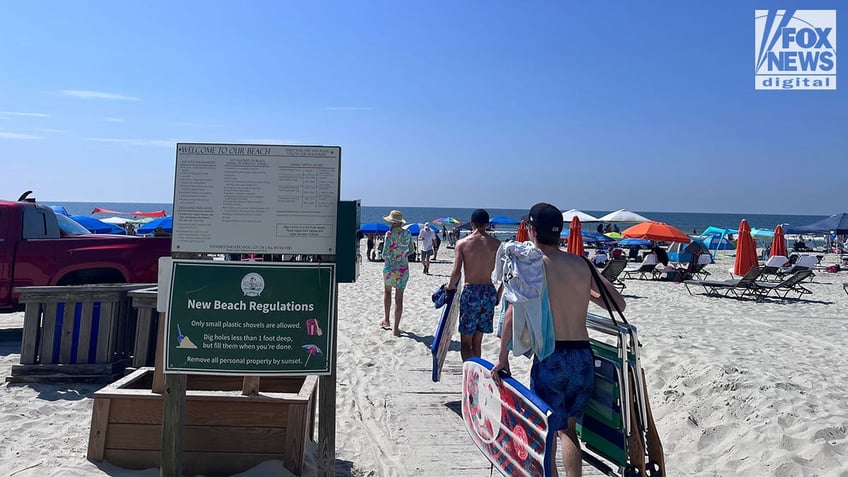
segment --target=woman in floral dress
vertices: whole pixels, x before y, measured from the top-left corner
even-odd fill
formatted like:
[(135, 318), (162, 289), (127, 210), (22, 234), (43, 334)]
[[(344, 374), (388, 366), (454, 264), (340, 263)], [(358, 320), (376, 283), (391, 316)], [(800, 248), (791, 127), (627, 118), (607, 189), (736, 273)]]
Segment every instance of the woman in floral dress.
[(388, 330), (390, 326), (389, 318), (391, 309), (392, 287), (395, 291), (395, 304), (393, 334), (399, 337), (401, 332), (399, 328), (403, 307), (403, 295), (409, 276), (408, 256), (412, 247), (413, 240), (411, 234), (401, 227), (405, 224), (402, 212), (393, 209), (384, 219), (391, 225), (391, 229), (385, 234), (384, 245), (381, 256), (384, 260), (384, 319), (379, 325)]

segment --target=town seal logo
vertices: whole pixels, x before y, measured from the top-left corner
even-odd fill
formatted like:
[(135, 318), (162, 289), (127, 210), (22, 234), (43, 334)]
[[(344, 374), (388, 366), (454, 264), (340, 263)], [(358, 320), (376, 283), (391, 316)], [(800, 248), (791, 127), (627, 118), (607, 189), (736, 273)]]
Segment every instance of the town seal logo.
[(265, 285), (263, 277), (260, 274), (251, 272), (245, 275), (241, 282), (241, 289), (245, 296), (254, 297), (260, 296), (263, 290)]

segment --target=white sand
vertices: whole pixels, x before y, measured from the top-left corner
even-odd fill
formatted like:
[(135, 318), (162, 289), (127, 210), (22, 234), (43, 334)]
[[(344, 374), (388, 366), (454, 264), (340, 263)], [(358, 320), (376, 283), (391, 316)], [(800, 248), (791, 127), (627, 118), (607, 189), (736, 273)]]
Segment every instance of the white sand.
[[(665, 448), (668, 475), (848, 475), (848, 373), (846, 309), (848, 298), (840, 285), (848, 280), (848, 273), (831, 274), (821, 271), (810, 286), (814, 293), (801, 301), (719, 299), (702, 295), (699, 288), (692, 297), (681, 283), (628, 280), (625, 292), (628, 303), (627, 318), (639, 327), (651, 404)], [(450, 350), (442, 383), (432, 383), (430, 346), (437, 316), (429, 297), (435, 287), (446, 280), (452, 264), (444, 260), (431, 266), (432, 276), (424, 276), (416, 262), (406, 295), (402, 338), (394, 338), (376, 325), (382, 317), (381, 263), (364, 262), (358, 283), (340, 285), (336, 456), (338, 475), (487, 475), (489, 467), (465, 432), (457, 412), (460, 395), (460, 369), (458, 343)], [(157, 476), (158, 470), (127, 471), (102, 463), (94, 464), (85, 459), (94, 385), (1, 385), (0, 397), (0, 475), (31, 476)], [(11, 365), (19, 362), (19, 343), (8, 328), (19, 328), (23, 314), (0, 315), (0, 376), (9, 376)], [(242, 474), (249, 477), (287, 475), (279, 461), (269, 461)], [(528, 360), (512, 357), (513, 375), (527, 383)], [(715, 278), (725, 278), (732, 259), (725, 257), (709, 267)], [(498, 344), (494, 338), (484, 339), (484, 358), (494, 359)]]

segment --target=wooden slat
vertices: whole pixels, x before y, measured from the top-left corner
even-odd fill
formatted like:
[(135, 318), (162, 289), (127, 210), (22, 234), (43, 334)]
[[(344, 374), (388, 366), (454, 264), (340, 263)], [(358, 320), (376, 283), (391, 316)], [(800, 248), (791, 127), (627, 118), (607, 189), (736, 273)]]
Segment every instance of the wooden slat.
[(243, 379), (242, 394), (248, 396), (252, 396), (258, 394), (259, 389), (260, 385), (260, 376), (245, 376)]
[(162, 403), (163, 421), (161, 428), (161, 445), (160, 449), (161, 461), (161, 475), (168, 476), (182, 476), (183, 438), (186, 393), (186, 380), (185, 375), (168, 374), (165, 378), (165, 390)]
[(153, 310), (149, 308), (139, 308), (136, 325), (135, 338), (135, 342), (133, 350), (133, 366), (140, 367), (148, 365), (148, 355), (150, 348), (152, 319)]
[[(185, 452), (183, 456), (184, 470), (184, 475), (193, 475), (202, 474), (208, 477), (227, 477), (247, 470), (265, 461), (275, 459), (281, 459), (281, 454), (228, 453), (224, 454), (193, 452)], [(158, 451), (146, 451), (112, 450), (106, 449), (105, 460), (120, 467), (128, 469), (144, 469), (160, 466), (160, 456)]]
[(35, 364), (38, 352), (38, 344), (41, 334), (41, 307), (40, 303), (31, 303), (26, 305), (25, 310), (22, 334), (21, 356), (20, 360), (21, 364)]
[(285, 436), (285, 449), (284, 466), (296, 475), (301, 475), (303, 468), (304, 453), (307, 433), (309, 428), (307, 420), (309, 414), (309, 410), (307, 406), (290, 406), (287, 427), (287, 432)]
[[(183, 432), (183, 452), (193, 452), (240, 453), (244, 452), (263, 453), (285, 453), (290, 449), (287, 445), (287, 430), (282, 428), (256, 427), (247, 427), (195, 426), (185, 425)], [(159, 450), (162, 425), (118, 424), (114, 423), (109, 425), (105, 449), (142, 450)]]
[(90, 460), (99, 461), (103, 460), (107, 436), (107, 430), (109, 418), (110, 405), (111, 399), (95, 399), (93, 406), (87, 458)]
[(42, 317), (41, 337), (39, 357), (38, 362), (45, 364), (54, 364), (53, 346), (56, 330), (56, 317), (58, 308), (57, 303), (48, 303), (44, 305), (44, 313)]
[(75, 316), (76, 302), (66, 302), (64, 306), (60, 336), (59, 359), (58, 363), (67, 364), (71, 363), (71, 354), (73, 342), (73, 332), (75, 321)]
[(100, 363), (107, 362), (112, 359), (112, 353), (114, 349), (115, 334), (115, 317), (113, 316), (114, 308), (112, 303), (101, 302), (100, 308), (99, 321), (97, 336), (96, 355), (95, 362)]
[(93, 317), (93, 302), (83, 302), (81, 310), (78, 343), (78, 347), (76, 361), (78, 363), (90, 363), (89, 354), (91, 344)]
[[(276, 403), (272, 402), (262, 403), (250, 401), (234, 402), (224, 397), (214, 400), (204, 400), (196, 401), (189, 394), (185, 412), (185, 425), (241, 426), (258, 427), (287, 427), (289, 417), (289, 406), (283, 403)], [(156, 400), (139, 399), (134, 396), (129, 396), (125, 398), (112, 397), (110, 422), (115, 423), (160, 424), (162, 420), (162, 405), (161, 398)]]

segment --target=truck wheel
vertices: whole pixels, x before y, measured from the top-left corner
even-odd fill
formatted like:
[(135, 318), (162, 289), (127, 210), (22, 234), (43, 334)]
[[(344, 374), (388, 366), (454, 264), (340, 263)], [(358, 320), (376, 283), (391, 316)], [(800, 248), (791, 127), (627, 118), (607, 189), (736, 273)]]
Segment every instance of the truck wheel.
[(79, 270), (69, 274), (60, 279), (57, 285), (61, 286), (72, 285), (99, 284), (110, 283), (126, 283), (126, 280), (120, 272), (114, 269), (90, 269), (88, 270)]

